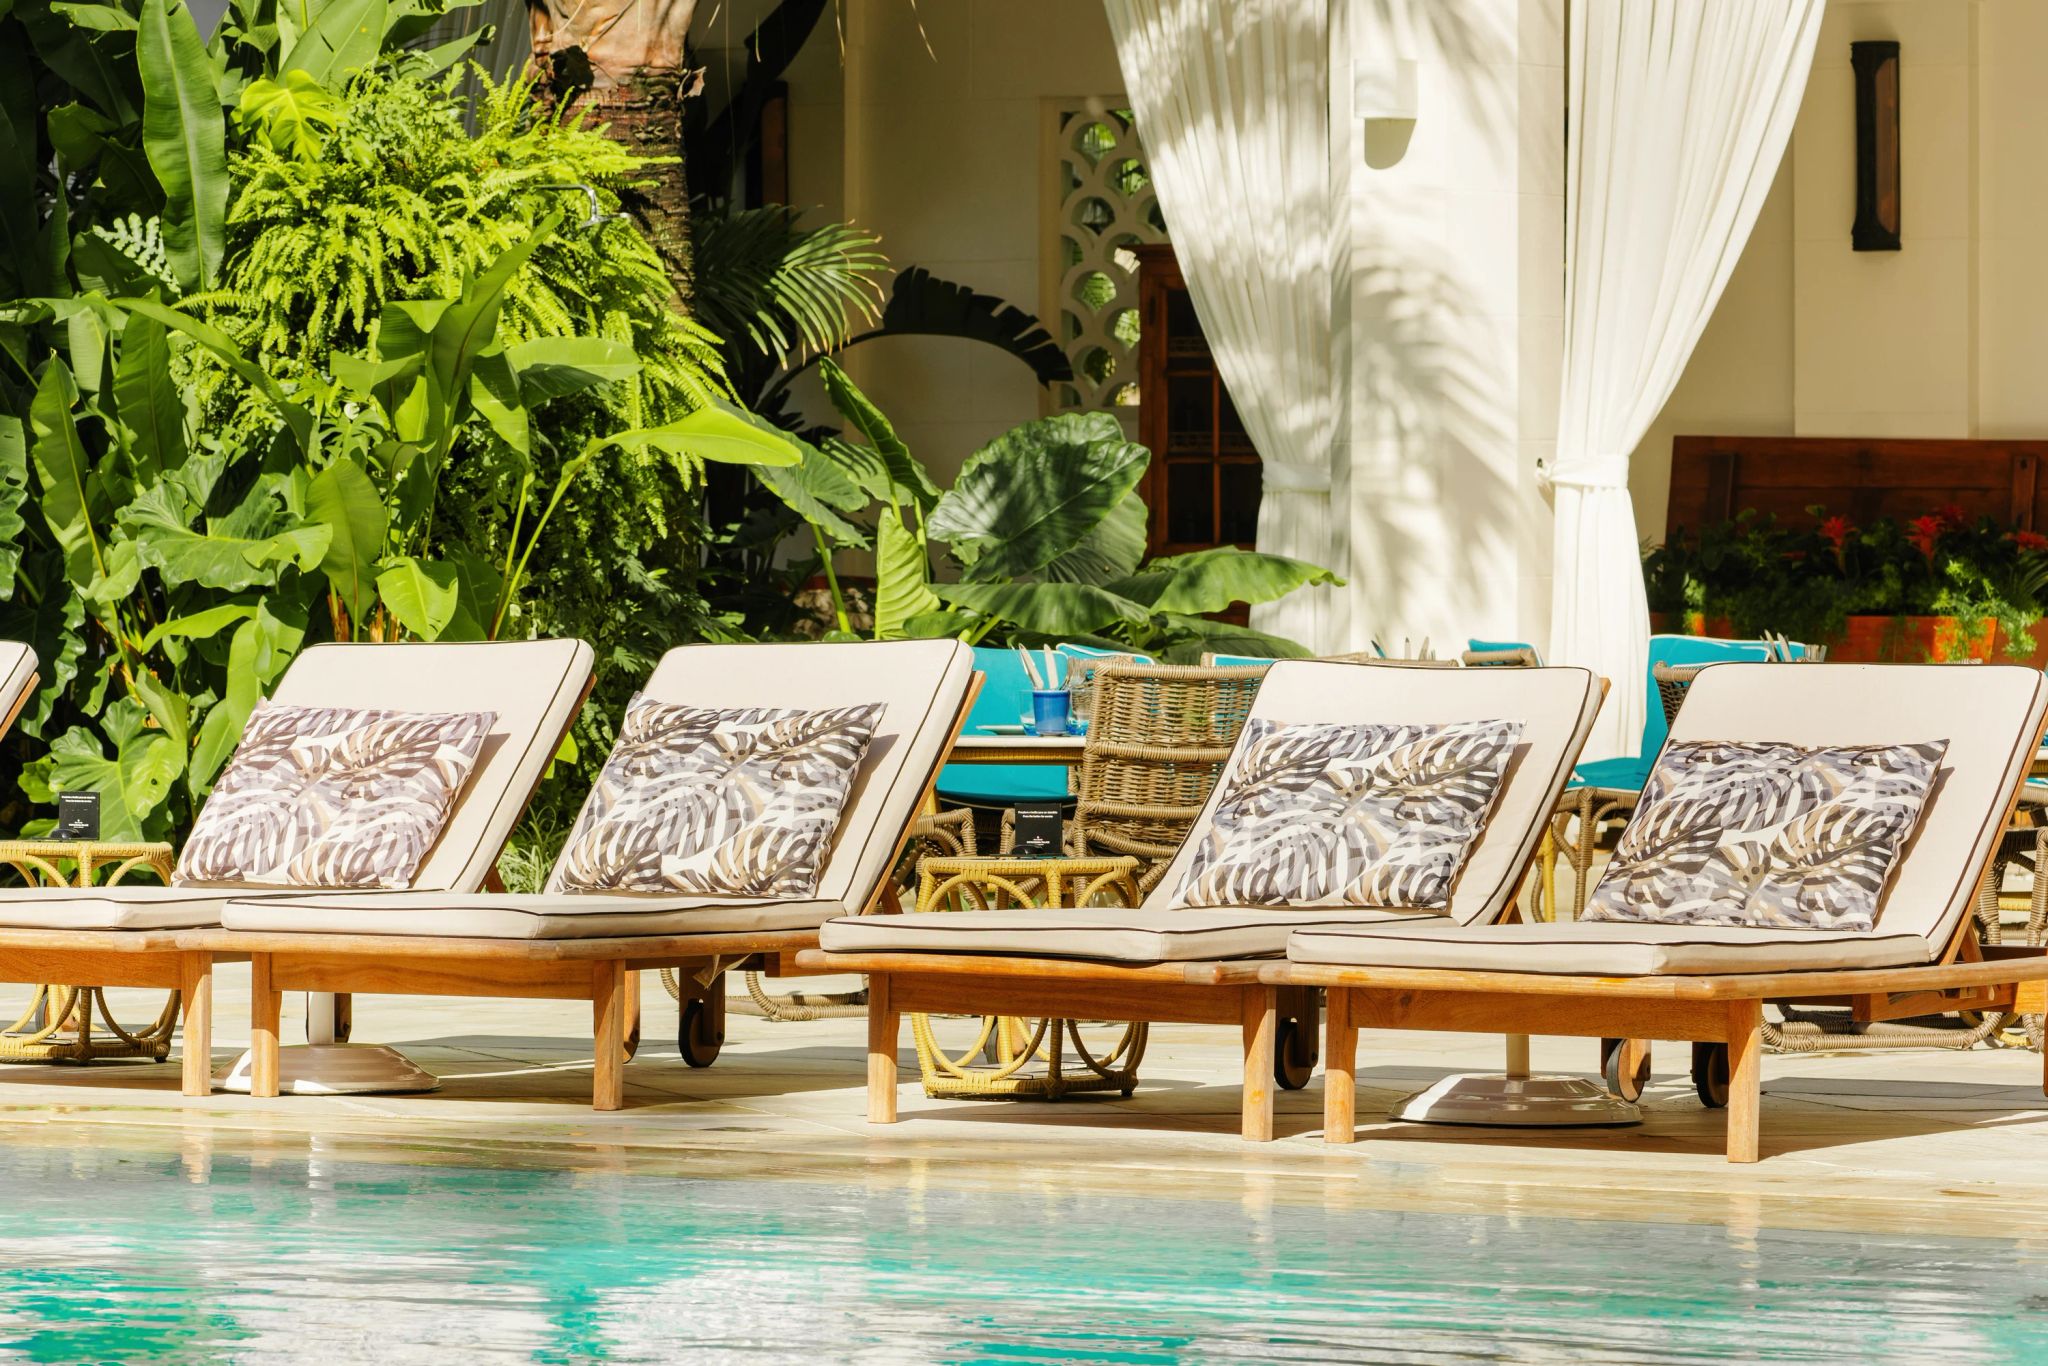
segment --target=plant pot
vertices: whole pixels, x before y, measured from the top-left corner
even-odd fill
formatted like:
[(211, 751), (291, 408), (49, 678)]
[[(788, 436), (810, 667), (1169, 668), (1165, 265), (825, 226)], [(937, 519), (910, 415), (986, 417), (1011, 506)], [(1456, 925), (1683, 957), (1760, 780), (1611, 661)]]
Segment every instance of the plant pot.
[(1725, 617), (1710, 617), (1698, 612), (1650, 612), (1649, 617), (1653, 634), (1682, 635), (1726, 639), (1735, 638), (1732, 621)]
[(1960, 618), (1941, 616), (1849, 616), (1839, 637), (1828, 642), (1830, 662), (1923, 662), (1968, 659), (1983, 661), (1993, 659), (2000, 644), (1997, 618), (1985, 617), (1973, 624)]
[[(1841, 633), (1824, 642), (1830, 662), (1922, 662), (1967, 659), (1984, 661), (2011, 658), (2004, 653), (2007, 636), (1994, 617), (1981, 618), (1973, 630), (1966, 620), (1947, 616), (1905, 616), (1871, 615), (1847, 617)], [(1740, 639), (1730, 619), (1697, 613), (1650, 613), (1652, 632), (1729, 639)], [(2038, 668), (2048, 664), (2048, 620), (2034, 631), (2038, 643), (2031, 660)]]

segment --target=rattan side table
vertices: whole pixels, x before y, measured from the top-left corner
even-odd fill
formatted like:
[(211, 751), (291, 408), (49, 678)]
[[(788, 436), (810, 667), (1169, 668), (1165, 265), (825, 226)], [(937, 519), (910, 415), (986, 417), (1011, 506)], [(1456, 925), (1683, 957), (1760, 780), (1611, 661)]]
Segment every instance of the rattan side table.
[[(910, 1015), (926, 1095), (937, 1098), (1031, 1096), (1053, 1099), (1078, 1091), (1116, 1090), (1128, 1096), (1135, 1088), (1148, 1034), (1145, 1023), (1128, 1024), (1115, 1044), (1099, 1056), (1090, 1050), (1075, 1020), (1052, 1019), (1025, 1020), (983, 1016), (977, 1036), (965, 1051), (950, 1052), (936, 1040), (929, 1015)], [(1126, 907), (1140, 902), (1136, 879), (1140, 860), (1127, 856), (1109, 857), (937, 857), (919, 861), (918, 912), (976, 908), (1081, 906), (1113, 892)], [(1066, 1055), (1069, 1046), (1082, 1068), (1069, 1072)], [(1035, 1061), (1044, 1063), (1043, 1073), (1023, 1071)]]
[[(0, 1063), (87, 1062), (100, 1059), (144, 1059), (161, 1062), (167, 1058), (179, 1013), (180, 993), (173, 991), (155, 1023), (130, 1033), (115, 1020), (99, 986), (39, 985), (28, 1007), (12, 1025), (0, 1033)], [(115, 885), (136, 868), (149, 868), (168, 885), (174, 864), (171, 844), (150, 842), (15, 840), (0, 842), (0, 863), (14, 867), (31, 886), (92, 886), (99, 871), (107, 870), (105, 885)], [(103, 1040), (93, 1035), (93, 1015), (96, 1008), (110, 1035)], [(67, 877), (59, 864), (67, 860), (75, 864), (75, 877)]]

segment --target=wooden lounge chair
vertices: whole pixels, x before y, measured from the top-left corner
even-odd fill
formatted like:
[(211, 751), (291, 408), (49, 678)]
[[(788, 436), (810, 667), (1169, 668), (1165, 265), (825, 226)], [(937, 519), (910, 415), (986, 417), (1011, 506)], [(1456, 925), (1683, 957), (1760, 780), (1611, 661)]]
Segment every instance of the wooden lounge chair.
[[(1262, 982), (1260, 968), (1283, 951), (1289, 934), (1305, 924), (1356, 924), (1409, 918), (1415, 913), (1361, 908), (1174, 908), (1172, 901), (1217, 800), (1213, 793), (1180, 852), (1141, 907), (975, 911), (835, 920), (823, 927), (822, 950), (797, 955), (801, 969), (869, 973), (869, 1119), (884, 1124), (896, 1118), (898, 1035), (903, 1012), (997, 1014), (1102, 1020), (1242, 1025), (1244, 1049), (1241, 1132), (1250, 1141), (1272, 1138), (1273, 1084), (1304, 1085), (1316, 1059), (1316, 992)], [(1453, 889), (1450, 917), (1456, 922), (1489, 923), (1507, 912), (1534, 855), (1544, 826), (1594, 721), (1603, 689), (1597, 676), (1578, 668), (1435, 670), (1289, 660), (1271, 666), (1250, 715), (1277, 722), (1428, 723), (1490, 719), (1520, 720), (1524, 729), (1495, 806)], [(1225, 768), (1219, 792), (1243, 754), (1241, 744)]]
[[(484, 885), (506, 838), (573, 721), (590, 684), (593, 651), (581, 641), (315, 645), (293, 660), (274, 693), (285, 704), (425, 711), (494, 711), (497, 718), (439, 837), (415, 876), (419, 885), (467, 892)], [(187, 937), (197, 928), (217, 925), (228, 898), (287, 893), (221, 885), (170, 887), (123, 884), (115, 887), (19, 889), (0, 894), (0, 981), (178, 989), (184, 996), (183, 1090), (190, 1096), (211, 1091), (211, 982), (214, 963), (234, 958), (233, 946), (196, 942)], [(368, 894), (337, 891), (336, 898)]]
[(893, 871), (969, 709), (976, 682), (969, 648), (952, 640), (833, 644), (695, 645), (669, 651), (642, 690), (648, 698), (707, 706), (819, 708), (868, 702), (887, 704), (840, 819), (815, 899), (795, 901), (622, 893), (455, 894), (411, 891), (360, 896), (312, 895), (231, 902), (222, 916), (226, 929), (190, 941), (214, 951), (247, 954), (253, 963), (252, 1095), (276, 1095), (279, 995), (287, 990), (583, 1000), (594, 1005), (594, 1109), (620, 1109), (633, 985), (642, 969), (673, 968), (686, 994), (685, 1027), (695, 1044), (687, 1059), (708, 1066), (724, 1037), (725, 971), (758, 966), (785, 976), (795, 951), (816, 945), (818, 927), (830, 918), (894, 904)]
[(1692, 1042), (1696, 1082), (1705, 1100), (1727, 1105), (1727, 1160), (1758, 1160), (1761, 1009), (1767, 1001), (1846, 1003), (1860, 1020), (1887, 1020), (1951, 1011), (2011, 1009), (2017, 984), (2048, 980), (2048, 957), (2041, 948), (1978, 946), (1971, 909), (2042, 737), (2048, 682), (2039, 671), (2017, 666), (1832, 665), (1801, 668), (1727, 662), (1701, 671), (1671, 729), (1672, 740), (1789, 741), (1813, 746), (1948, 741), (1934, 790), (1883, 896), (1874, 931), (1727, 928), (1590, 921), (1484, 926), (1432, 922), (1299, 932), (1289, 942), (1287, 963), (1269, 965), (1263, 979), (1274, 988), (1323, 987), (1328, 993), (1325, 1139), (1336, 1144), (1354, 1140), (1354, 1059), (1361, 1028), (1490, 1031)]

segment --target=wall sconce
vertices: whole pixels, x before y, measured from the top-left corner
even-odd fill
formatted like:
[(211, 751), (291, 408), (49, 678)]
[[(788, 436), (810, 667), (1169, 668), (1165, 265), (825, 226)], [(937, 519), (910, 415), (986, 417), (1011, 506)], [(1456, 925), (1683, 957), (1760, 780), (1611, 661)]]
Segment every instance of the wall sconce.
[(1405, 154), (1416, 123), (1419, 98), (1419, 73), (1417, 61), (1406, 59), (1391, 58), (1353, 64), (1353, 116), (1364, 121), (1364, 149), (1367, 166), (1382, 170), (1397, 164)]
[(1901, 248), (1900, 136), (1900, 44), (1896, 41), (1867, 41), (1851, 43), (1855, 95), (1856, 165), (1856, 210), (1851, 243), (1855, 251), (1895, 251)]

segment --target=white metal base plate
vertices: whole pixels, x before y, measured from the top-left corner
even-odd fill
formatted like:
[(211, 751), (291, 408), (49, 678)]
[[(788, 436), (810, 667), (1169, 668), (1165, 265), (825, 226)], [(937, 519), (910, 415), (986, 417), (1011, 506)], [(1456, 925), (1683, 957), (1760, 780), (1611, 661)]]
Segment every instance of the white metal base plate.
[(1583, 1078), (1468, 1074), (1447, 1077), (1397, 1103), (1389, 1112), (1389, 1119), (1406, 1122), (1511, 1127), (1627, 1126), (1643, 1121), (1639, 1107), (1608, 1092), (1599, 1084)]
[[(326, 1043), (289, 1046), (280, 1049), (280, 1094), (306, 1095), (381, 1094), (430, 1092), (440, 1088), (442, 1080), (417, 1066), (397, 1050), (383, 1045)], [(246, 1052), (215, 1083), (216, 1088), (230, 1092), (249, 1093), (251, 1055)]]

